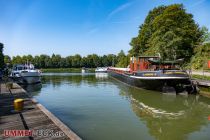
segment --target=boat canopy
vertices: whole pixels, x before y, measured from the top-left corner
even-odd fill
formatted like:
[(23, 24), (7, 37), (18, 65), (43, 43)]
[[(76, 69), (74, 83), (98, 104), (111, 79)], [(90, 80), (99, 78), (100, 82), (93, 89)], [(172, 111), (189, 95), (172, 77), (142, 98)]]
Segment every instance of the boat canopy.
[(183, 60), (167, 61), (155, 60), (150, 59), (148, 60), (151, 64), (155, 65), (162, 64), (163, 65), (167, 65), (180, 64)]
[(160, 58), (160, 56), (137, 56), (137, 58)]

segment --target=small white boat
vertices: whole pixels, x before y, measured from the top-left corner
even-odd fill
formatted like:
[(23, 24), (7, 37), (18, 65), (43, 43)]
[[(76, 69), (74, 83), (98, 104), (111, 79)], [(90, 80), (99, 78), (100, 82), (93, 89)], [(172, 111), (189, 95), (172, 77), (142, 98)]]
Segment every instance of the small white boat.
[(81, 73), (86, 73), (87, 71), (88, 70), (84, 67), (82, 67)]
[(41, 82), (41, 72), (33, 67), (35, 66), (31, 64), (27, 65), (17, 64), (15, 66), (14, 64), (10, 77), (11, 77), (18, 82), (24, 84), (32, 84)]
[(96, 73), (106, 73), (108, 69), (107, 67), (97, 67), (95, 70)]

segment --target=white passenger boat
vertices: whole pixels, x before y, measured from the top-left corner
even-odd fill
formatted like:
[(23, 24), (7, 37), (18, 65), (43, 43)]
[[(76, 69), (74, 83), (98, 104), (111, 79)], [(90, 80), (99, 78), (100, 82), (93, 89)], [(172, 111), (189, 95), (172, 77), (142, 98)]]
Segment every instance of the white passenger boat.
[(95, 70), (96, 73), (106, 73), (108, 69), (107, 67), (97, 67)]
[(26, 84), (32, 84), (41, 82), (41, 72), (33, 67), (35, 66), (31, 64), (26, 64), (24, 65), (20, 64), (16, 64), (15, 66), (14, 64), (10, 77), (11, 77), (19, 83)]

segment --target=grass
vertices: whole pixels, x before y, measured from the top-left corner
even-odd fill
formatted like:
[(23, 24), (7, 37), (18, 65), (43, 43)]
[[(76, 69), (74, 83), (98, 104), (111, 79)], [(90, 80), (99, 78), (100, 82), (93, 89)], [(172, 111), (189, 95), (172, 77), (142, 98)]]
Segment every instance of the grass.
[[(199, 86), (200, 92), (200, 94), (206, 97), (210, 98), (210, 87), (205, 87)], [(204, 80), (209, 80), (210, 82), (210, 76), (196, 75), (192, 75), (192, 78)]]
[[(81, 69), (83, 68), (47, 68), (46, 69), (42, 69), (40, 70), (44, 73), (81, 73)], [(89, 72), (94, 72), (95, 70), (95, 68), (88, 68)]]
[(210, 98), (210, 87), (199, 87), (200, 91), (200, 94), (206, 97)]
[(210, 76), (197, 75), (193, 74), (192, 77), (193, 78), (195, 79), (208, 80), (210, 81)]
[(206, 92), (210, 95), (210, 87), (199, 87), (201, 91)]

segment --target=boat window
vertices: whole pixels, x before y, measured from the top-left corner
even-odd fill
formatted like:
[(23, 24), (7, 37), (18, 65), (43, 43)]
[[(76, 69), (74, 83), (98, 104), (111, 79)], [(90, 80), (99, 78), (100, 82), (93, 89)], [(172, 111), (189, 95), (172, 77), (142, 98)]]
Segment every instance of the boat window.
[(17, 70), (23, 70), (23, 67), (17, 67)]

